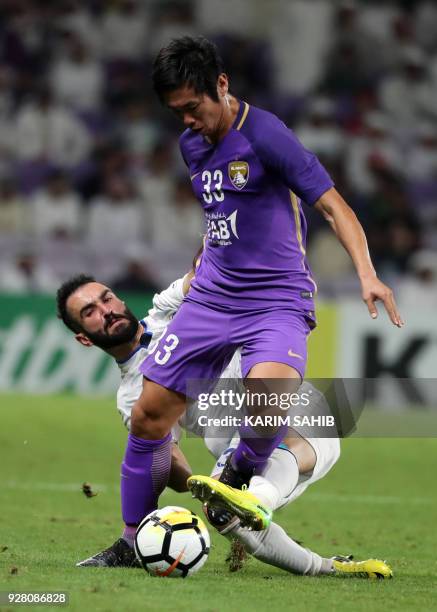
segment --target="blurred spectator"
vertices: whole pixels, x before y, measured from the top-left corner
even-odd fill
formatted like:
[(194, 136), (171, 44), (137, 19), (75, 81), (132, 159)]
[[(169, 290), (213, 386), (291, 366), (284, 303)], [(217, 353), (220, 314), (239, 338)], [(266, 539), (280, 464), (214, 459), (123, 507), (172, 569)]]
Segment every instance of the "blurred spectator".
[(141, 293), (148, 292), (155, 293), (159, 291), (158, 287), (146, 261), (146, 257), (143, 249), (138, 245), (132, 244), (125, 252), (125, 257), (124, 268), (119, 276), (109, 282), (109, 285), (116, 291), (128, 291)]
[(111, 175), (106, 180), (103, 194), (93, 199), (90, 203), (87, 227), (87, 238), (91, 241), (112, 246), (112, 240), (116, 244), (139, 240), (144, 237), (144, 223), (141, 206), (130, 183), (122, 175)]
[(148, 210), (161, 205), (165, 206), (172, 196), (172, 182), (173, 160), (172, 161), (173, 148), (170, 143), (160, 142), (154, 149), (149, 157), (146, 172), (139, 180), (139, 189)]
[(437, 309), (437, 253), (434, 251), (422, 250), (413, 255), (409, 263), (409, 269), (410, 275), (400, 282), (397, 291), (397, 299), (401, 307), (407, 307), (416, 308), (419, 303), (422, 308)]
[(331, 52), (327, 57), (324, 78), (321, 80), (320, 87), (323, 92), (331, 95), (351, 97), (358, 94), (361, 90), (370, 86), (369, 74), (366, 69), (366, 66), (360, 63), (360, 57), (356, 45), (351, 42), (339, 42), (334, 47)]
[(45, 186), (34, 195), (29, 202), (32, 221), (32, 229), (35, 236), (39, 238), (70, 238), (79, 237), (79, 233), (82, 227), (81, 210), (81, 203), (79, 197), (71, 188), (66, 174), (59, 170), (55, 170), (49, 176)]
[(158, 248), (167, 248), (174, 251), (178, 249), (191, 251), (195, 253), (201, 243), (204, 230), (203, 214), (199, 205), (193, 194), (191, 184), (187, 178), (180, 178), (175, 181), (171, 196), (168, 200), (163, 200), (159, 202), (153, 202), (149, 210), (149, 223), (152, 231), (151, 236), (152, 245)]
[(114, 175), (120, 175), (127, 174), (129, 170), (129, 157), (124, 149), (116, 142), (110, 142), (108, 143), (103, 143), (95, 148), (92, 156), (89, 161), (86, 171), (79, 182), (79, 189), (82, 196), (87, 201), (102, 193), (108, 178)]
[(417, 181), (428, 180), (433, 178), (437, 180), (437, 124), (430, 122), (423, 121), (418, 123), (415, 130), (414, 139), (409, 148), (406, 161), (405, 172), (408, 179)]
[(54, 13), (53, 18), (53, 22), (56, 28), (60, 32), (71, 32), (81, 39), (94, 55), (99, 54), (102, 46), (102, 29), (99, 21), (90, 9), (89, 3), (85, 3), (80, 0), (62, 0), (59, 2), (54, 3), (53, 9)]
[(399, 3), (391, 1), (385, 2), (378, 0), (368, 0), (363, 3), (356, 0), (352, 0), (359, 11), (359, 20), (361, 30), (367, 33), (377, 40), (378, 45), (384, 45), (385, 41), (390, 40), (394, 20), (399, 16), (400, 12)]
[(5, 62), (18, 71), (31, 73), (41, 68), (44, 63), (44, 55), (47, 50), (46, 45), (44, 11), (39, 8), (35, 2), (28, 0), (22, 0), (18, 2), (3, 2), (2, 7), (5, 11), (5, 18), (3, 23), (2, 42), (3, 51), (2, 55)]
[[(275, 84), (278, 91), (293, 95), (302, 95), (311, 92), (322, 78), (324, 66), (323, 62), (332, 40), (332, 21), (335, 8), (334, 3), (323, 0), (298, 0), (291, 2), (284, 2), (280, 0), (272, 0), (267, 4), (271, 16), (269, 20), (267, 15), (266, 27), (273, 49), (273, 54), (275, 62)], [(232, 14), (232, 8), (229, 13), (230, 18)]]
[(28, 217), (28, 212), (26, 209), (26, 204), (23, 199), (19, 194), (13, 181), (9, 179), (4, 179), (0, 181), (0, 235), (18, 236), (27, 233), (29, 228)]
[(265, 27), (275, 10), (275, 0), (271, 0), (269, 3), (259, 2), (253, 2), (253, 0), (209, 0), (205, 2), (204, 0), (196, 0), (195, 5), (195, 13), (197, 20), (199, 31), (204, 33), (205, 36), (214, 35), (241, 36), (244, 32), (244, 35), (249, 37), (256, 36), (265, 36), (266, 32)]
[(93, 58), (85, 44), (76, 34), (70, 32), (65, 34), (65, 53), (54, 64), (51, 73), (51, 83), (53, 92), (57, 101), (80, 111), (97, 111), (102, 103), (104, 77), (102, 65)]
[(59, 284), (59, 280), (55, 277), (51, 268), (40, 263), (35, 253), (28, 251), (22, 251), (11, 261), (2, 263), (0, 277), (0, 289), (5, 292), (20, 293), (51, 292), (55, 291)]
[(90, 149), (90, 139), (82, 123), (67, 109), (53, 102), (52, 96), (48, 88), (43, 87), (36, 94), (33, 101), (26, 104), (18, 111), (16, 121), (16, 134), (15, 153), (20, 160), (51, 162), (64, 167), (72, 167), (77, 165), (86, 158)]
[(320, 97), (315, 97), (309, 103), (304, 121), (297, 126), (295, 132), (304, 145), (304, 146), (315, 153), (324, 160), (335, 161), (339, 160), (343, 155), (345, 144), (345, 139), (343, 134), (335, 119), (335, 103), (328, 98)]
[(393, 138), (393, 129), (390, 116), (379, 111), (374, 111), (364, 116), (362, 129), (358, 135), (351, 137), (347, 146), (347, 153), (345, 157), (345, 166), (346, 176), (352, 188), (365, 195), (373, 193), (377, 185), (374, 168), (383, 168), (395, 173), (400, 172), (403, 167), (403, 158)]
[(366, 205), (367, 220), (376, 225), (387, 227), (393, 221), (397, 219), (405, 219), (412, 215), (413, 211), (409, 206), (409, 202), (405, 192), (405, 185), (398, 175), (394, 174), (382, 164), (378, 167), (378, 160), (373, 160), (373, 164), (372, 169), (375, 182), (375, 191), (365, 199)]
[(411, 215), (403, 218), (393, 219), (387, 228), (388, 251), (384, 258), (382, 266), (399, 275), (405, 274), (408, 269), (409, 262), (411, 258), (420, 245), (421, 236), (418, 224)]
[(413, 216), (407, 216), (401, 217), (394, 217), (389, 221), (379, 224), (373, 224), (368, 230), (369, 246), (375, 265), (379, 271), (381, 277), (394, 282), (401, 276), (407, 272), (409, 264), (411, 258), (420, 246), (421, 238), (421, 233), (418, 225)]
[(333, 32), (332, 41), (336, 41), (337, 48), (345, 48), (349, 47), (353, 49), (361, 71), (369, 80), (384, 68), (382, 63), (384, 50), (386, 45), (384, 40), (378, 40), (371, 30), (367, 30), (362, 24), (360, 19), (361, 15), (360, 7), (356, 1), (348, 0), (343, 0), (338, 7), (335, 16), (335, 29)]
[(13, 112), (14, 108), (13, 91), (13, 75), (11, 71), (7, 66), (0, 64), (0, 176), (7, 173), (10, 160), (13, 152), (15, 135), (13, 127)]
[(436, 91), (428, 72), (426, 56), (421, 48), (413, 46), (403, 49), (400, 67), (386, 78), (382, 80), (379, 89), (379, 97), (382, 107), (397, 121), (402, 122), (402, 127), (412, 127), (422, 113), (437, 119), (437, 107), (435, 103)]
[(147, 14), (138, 0), (119, 0), (120, 1), (109, 8), (102, 21), (102, 54), (104, 58), (108, 60), (121, 59), (137, 60), (143, 56), (146, 47), (146, 43), (150, 35), (148, 25)]
[(412, 47), (417, 46), (417, 42), (414, 25), (414, 21), (407, 12), (400, 12), (397, 16), (393, 18), (391, 26), (391, 35), (386, 38), (384, 45), (384, 66), (394, 70), (401, 64), (405, 53), (408, 53), (408, 49)]
[(144, 98), (134, 97), (127, 101), (122, 110), (122, 114), (119, 126), (119, 131), (120, 137), (128, 152), (135, 156), (148, 156), (156, 144), (159, 137), (159, 130), (157, 122), (151, 117), (149, 104)]
[(434, 0), (423, 0), (417, 3), (415, 29), (418, 43), (427, 51), (431, 52), (437, 50), (437, 43), (435, 34), (437, 30), (437, 5)]
[(192, 0), (165, 0), (154, 5), (155, 15), (155, 22), (151, 34), (151, 39), (148, 50), (153, 57), (161, 48), (169, 43), (171, 39), (185, 35), (198, 35), (199, 31), (196, 31), (194, 5)]

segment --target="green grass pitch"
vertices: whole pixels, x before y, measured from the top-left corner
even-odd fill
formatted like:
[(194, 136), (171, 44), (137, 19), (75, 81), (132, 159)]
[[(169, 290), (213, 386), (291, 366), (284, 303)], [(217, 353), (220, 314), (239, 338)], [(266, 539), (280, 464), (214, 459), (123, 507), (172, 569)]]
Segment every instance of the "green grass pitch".
[[(437, 595), (436, 522), (437, 495), (434, 470), (437, 447), (437, 439), (351, 439), (344, 442), (342, 457), (328, 477), (308, 490), (300, 499), (274, 517), (293, 536), (323, 555), (354, 553), (357, 559), (373, 556), (387, 559), (392, 565), (396, 577), (390, 581), (372, 581), (331, 577), (315, 578), (293, 576), (252, 559), (240, 573), (230, 574), (225, 565), (228, 542), (213, 533), (210, 558), (198, 574), (186, 580), (153, 578), (141, 570), (75, 568), (75, 562), (111, 544), (121, 533), (118, 487), (120, 463), (123, 453), (126, 434), (111, 400), (57, 396), (47, 397), (0, 395), (0, 436), (0, 591), (69, 591), (69, 610), (136, 611), (258, 611), (286, 609), (301, 610), (424, 610), (434, 608)], [(196, 472), (208, 472), (213, 462), (199, 439), (184, 439), (182, 446)], [(179, 495), (166, 490), (161, 505), (173, 503), (200, 512), (200, 505), (187, 494)], [(99, 494), (87, 499), (80, 490), (83, 481), (89, 481)]]

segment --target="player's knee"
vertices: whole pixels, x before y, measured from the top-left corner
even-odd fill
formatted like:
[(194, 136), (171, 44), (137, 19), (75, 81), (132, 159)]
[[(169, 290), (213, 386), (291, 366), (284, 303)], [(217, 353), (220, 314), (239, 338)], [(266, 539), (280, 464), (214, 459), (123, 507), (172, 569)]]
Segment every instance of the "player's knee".
[(181, 395), (173, 393), (153, 383), (146, 381), (141, 394), (133, 408), (131, 418), (131, 431), (134, 435), (148, 439), (162, 439), (168, 434), (185, 408), (185, 404)]
[(148, 439), (162, 439), (169, 433), (171, 426), (169, 427), (166, 419), (160, 417), (150, 413), (143, 407), (141, 403), (137, 402), (132, 411), (130, 432), (136, 436)]

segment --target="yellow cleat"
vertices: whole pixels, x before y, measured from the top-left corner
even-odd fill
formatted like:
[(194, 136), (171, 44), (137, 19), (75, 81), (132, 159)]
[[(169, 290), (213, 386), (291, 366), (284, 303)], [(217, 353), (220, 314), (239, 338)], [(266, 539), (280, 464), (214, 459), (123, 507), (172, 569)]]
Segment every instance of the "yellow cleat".
[(370, 559), (362, 561), (353, 561), (352, 556), (346, 557), (339, 556), (333, 558), (333, 566), (336, 574), (344, 576), (348, 575), (349, 576), (363, 577), (371, 579), (389, 579), (393, 577), (393, 572), (390, 566), (384, 561), (376, 559)]
[(193, 496), (212, 507), (216, 506), (230, 511), (240, 519), (241, 525), (257, 531), (265, 530), (271, 522), (271, 512), (261, 504), (258, 498), (248, 491), (236, 489), (222, 483), (210, 477), (199, 475), (193, 475), (187, 479), (187, 485)]

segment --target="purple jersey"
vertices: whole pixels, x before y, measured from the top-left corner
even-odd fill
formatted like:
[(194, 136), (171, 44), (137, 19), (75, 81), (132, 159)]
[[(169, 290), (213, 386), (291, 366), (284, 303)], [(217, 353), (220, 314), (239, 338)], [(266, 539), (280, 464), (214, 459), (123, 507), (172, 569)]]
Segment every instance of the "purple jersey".
[(207, 224), (207, 234), (204, 253), (186, 300), (200, 302), (214, 309), (238, 311), (287, 308), (303, 311), (311, 319), (314, 315), (313, 299), (315, 287), (305, 255), (306, 241), (306, 221), (301, 208), (301, 199), (311, 206), (324, 193), (333, 186), (333, 182), (316, 157), (305, 149), (290, 130), (273, 114), (241, 102), (234, 125), (218, 144), (210, 144), (200, 135), (186, 129), (180, 140), (181, 152), (189, 169), (194, 191), (204, 210)]

